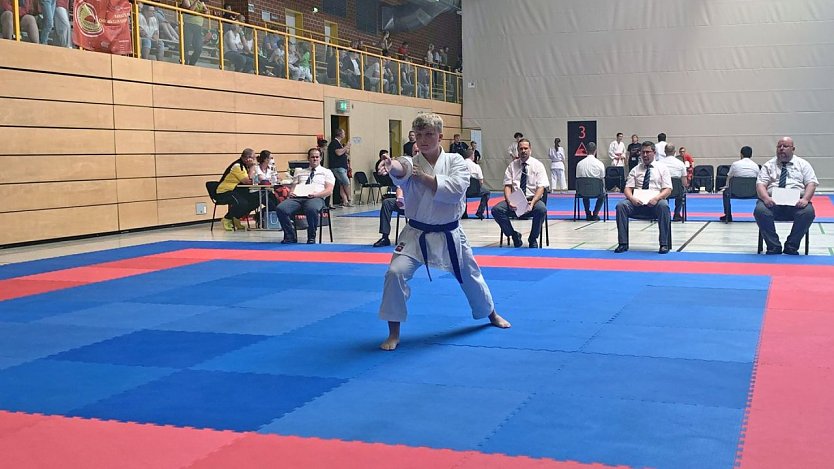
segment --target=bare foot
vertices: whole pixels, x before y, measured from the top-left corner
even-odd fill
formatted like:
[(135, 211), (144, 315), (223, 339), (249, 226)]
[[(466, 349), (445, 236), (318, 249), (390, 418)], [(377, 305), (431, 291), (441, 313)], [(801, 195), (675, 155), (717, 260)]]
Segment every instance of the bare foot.
[(395, 350), (399, 343), (400, 323), (398, 322), (388, 321), (389, 331), (389, 336), (384, 342), (379, 345), (382, 350), (391, 351)]
[(489, 316), (490, 323), (494, 326), (501, 328), (510, 328), (511, 324), (497, 313), (498, 312), (493, 311)]

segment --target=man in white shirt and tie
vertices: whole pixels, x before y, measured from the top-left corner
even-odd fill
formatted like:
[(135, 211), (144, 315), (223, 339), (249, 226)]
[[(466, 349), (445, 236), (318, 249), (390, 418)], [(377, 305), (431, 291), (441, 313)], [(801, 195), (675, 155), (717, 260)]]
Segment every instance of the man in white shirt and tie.
[(521, 216), (526, 217), (532, 217), (533, 222), (528, 242), (530, 248), (537, 248), (539, 234), (547, 216), (547, 207), (542, 199), (549, 186), (546, 167), (537, 159), (531, 158), (532, 152), (530, 140), (522, 137), (518, 142), (518, 158), (512, 161), (506, 169), (504, 177), (504, 194), (505, 200), (500, 202), (492, 208), (493, 217), (500, 227), (503, 235), (512, 238), (513, 244), (516, 248), (522, 246), (521, 234), (513, 229), (510, 219), (511, 213), (516, 211), (516, 207), (510, 203), (510, 194), (515, 191), (522, 191), (527, 199), (527, 206)]
[[(658, 252), (662, 254), (668, 253), (671, 247), (671, 217), (666, 199), (671, 193), (672, 186), (670, 174), (665, 165), (655, 163), (655, 143), (647, 141), (642, 144), (641, 153), (641, 163), (630, 171), (626, 182), (624, 191), (625, 199), (616, 206), (616, 218), (618, 233), (618, 245), (614, 252), (621, 253), (629, 250), (629, 233), (628, 229), (629, 217), (636, 215), (656, 217), (658, 223), (660, 248)], [(636, 197), (635, 189), (654, 191), (655, 195), (645, 202)]]
[[(578, 163), (576, 167), (576, 178), (593, 178), (602, 180), (604, 185), (605, 171), (605, 167), (603, 163), (596, 158), (596, 144), (590, 141), (586, 147), (588, 155), (583, 158)], [(593, 213), (590, 210), (590, 197), (583, 197), (583, 203), (587, 221), (599, 221), (599, 212), (604, 202), (604, 197), (597, 197)], [(620, 136), (623, 134), (617, 134)]]
[(610, 158), (611, 162), (610, 166), (618, 169), (617, 170), (618, 178), (615, 186), (620, 189), (624, 187), (624, 180), (625, 176), (624, 169), (626, 157), (625, 150), (625, 145), (623, 141), (623, 133), (616, 133), (616, 139), (610, 143), (608, 151), (608, 157)]
[(720, 217), (720, 221), (727, 223), (732, 221), (731, 200), (733, 193), (731, 186), (733, 178), (758, 178), (759, 167), (756, 163), (752, 161), (752, 148), (748, 146), (743, 146), (740, 151), (740, 159), (732, 163), (727, 176), (727, 181), (723, 193), (723, 201), (724, 215)]
[[(664, 164), (670, 172), (670, 177), (673, 179), (680, 179), (682, 187), (686, 185), (686, 179), (687, 169), (685, 163), (676, 157), (675, 146), (667, 143), (665, 150), (666, 155), (670, 155), (658, 164)], [(684, 194), (683, 192), (674, 198), (675, 204), (673, 221), (682, 221), (682, 206)]]
[[(321, 166), (321, 154), (319, 148), (313, 147), (308, 150), (309, 171), (297, 171), (289, 197), (280, 203), (277, 208), (278, 217), (284, 234), (283, 244), (297, 243), (296, 232), (292, 220), (295, 213), (300, 210), (304, 213), (307, 220), (307, 244), (315, 244), (316, 230), (318, 226), (318, 214), (325, 205), (325, 199), (331, 195), (335, 184), (335, 177), (331, 170)], [(301, 185), (310, 185), (310, 192), (303, 195), (296, 195), (296, 188)]]
[[(754, 210), (754, 217), (767, 247), (766, 254), (780, 254), (797, 255), (800, 243), (815, 218), (815, 212), (811, 202), (818, 182), (813, 169), (807, 161), (794, 155), (795, 147), (791, 137), (782, 137), (777, 144), (777, 155), (762, 166), (758, 174), (757, 191), (759, 199)], [(778, 188), (800, 190), (800, 199), (793, 205), (777, 205), (772, 197), (773, 191)], [(794, 222), (783, 249), (775, 229), (775, 220)]]

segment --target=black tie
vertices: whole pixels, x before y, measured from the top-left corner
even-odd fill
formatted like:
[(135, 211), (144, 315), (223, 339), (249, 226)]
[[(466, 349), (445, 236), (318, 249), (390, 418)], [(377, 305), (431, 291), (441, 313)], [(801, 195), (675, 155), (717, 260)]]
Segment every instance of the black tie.
[(787, 162), (783, 162), (781, 171), (779, 179), (779, 183), (778, 187), (781, 188), (785, 188), (786, 186), (788, 173), (787, 166)]
[(646, 170), (642, 184), (642, 189), (647, 190), (645, 189), (649, 189), (651, 175), (651, 171), (652, 165), (647, 165)]
[(520, 180), (520, 187), (525, 195), (526, 195), (527, 191), (527, 184), (528, 178), (527, 165), (526, 163), (522, 163), (522, 172)]
[(315, 171), (312, 171), (309, 175), (307, 179), (306, 184), (310, 184), (313, 182), (314, 174), (315, 176)]

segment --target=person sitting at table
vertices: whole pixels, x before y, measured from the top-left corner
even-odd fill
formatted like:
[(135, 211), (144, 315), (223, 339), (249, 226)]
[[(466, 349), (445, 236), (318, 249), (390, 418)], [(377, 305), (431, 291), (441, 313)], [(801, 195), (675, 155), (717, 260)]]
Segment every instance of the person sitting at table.
[(278, 217), (284, 233), (282, 244), (298, 243), (292, 219), (295, 213), (300, 210), (304, 212), (307, 222), (307, 244), (314, 244), (320, 210), (325, 206), (325, 199), (331, 195), (335, 184), (335, 176), (331, 170), (321, 166), (321, 154), (319, 148), (313, 147), (308, 150), (309, 170), (296, 170), (289, 198), (278, 204)]
[(221, 177), (217, 190), (217, 202), (221, 204), (228, 204), (228, 213), (221, 220), (226, 231), (245, 230), (239, 219), (247, 215), (260, 205), (258, 192), (251, 192), (245, 188), (237, 187), (241, 185), (251, 185), (253, 176), (255, 171), (254, 167), (256, 164), (252, 149), (246, 147), (238, 159), (231, 163), (226, 169)]
[[(254, 167), (255, 171), (253, 179), (253, 184), (262, 185), (273, 185), (277, 184), (277, 173), (274, 169), (274, 161), (269, 150), (262, 150), (257, 158), (257, 165)], [(276, 211), (279, 203), (274, 191), (266, 191), (267, 197), (267, 211)]]

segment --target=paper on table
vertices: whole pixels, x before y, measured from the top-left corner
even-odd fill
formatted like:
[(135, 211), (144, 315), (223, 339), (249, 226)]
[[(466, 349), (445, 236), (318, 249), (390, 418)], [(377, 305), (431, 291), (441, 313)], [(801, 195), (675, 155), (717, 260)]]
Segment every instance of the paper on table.
[(306, 197), (315, 192), (312, 184), (297, 184), (293, 190), (293, 196), (298, 197)]
[(527, 212), (528, 202), (526, 197), (521, 190), (517, 190), (510, 193), (509, 200), (510, 204), (516, 207), (515, 212), (517, 216), (521, 216)]
[(776, 187), (772, 189), (772, 197), (776, 205), (794, 206), (800, 198), (801, 193), (800, 189), (794, 188), (782, 188)]
[(633, 196), (639, 200), (646, 206), (650, 200), (654, 198), (659, 194), (659, 190), (645, 189), (633, 189)]

